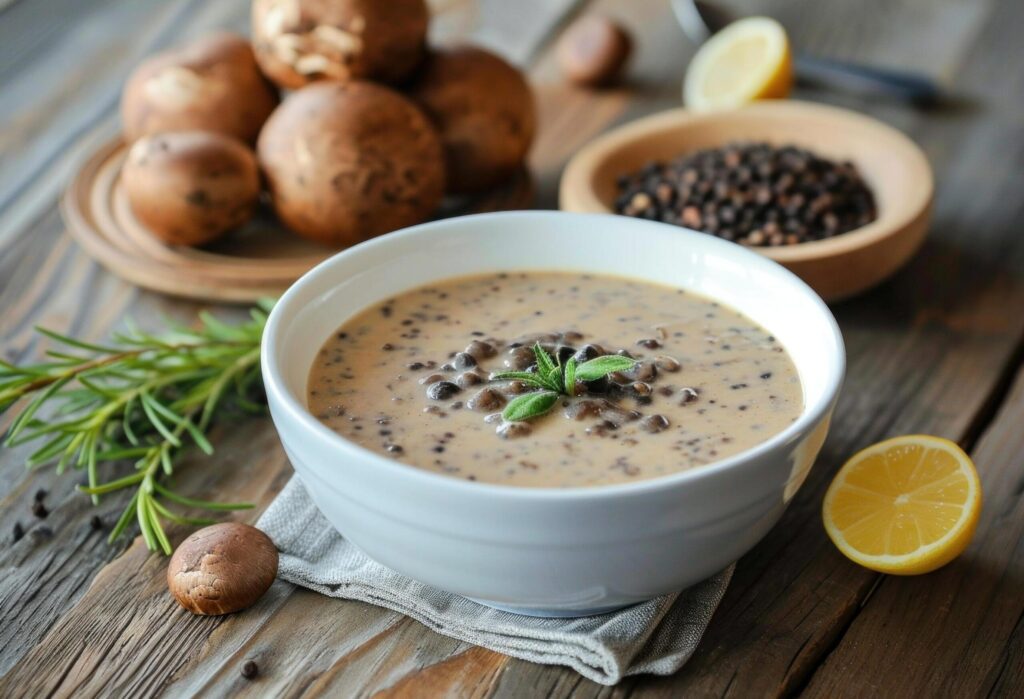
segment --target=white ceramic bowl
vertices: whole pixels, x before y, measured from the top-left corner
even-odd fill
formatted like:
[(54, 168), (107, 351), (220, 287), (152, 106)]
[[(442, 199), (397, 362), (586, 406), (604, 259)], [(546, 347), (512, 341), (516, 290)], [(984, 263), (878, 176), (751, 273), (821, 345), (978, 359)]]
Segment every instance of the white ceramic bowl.
[[(286, 292), (273, 310), (264, 335), (262, 369), (273, 418), (289, 458), (318, 508), (341, 533), (373, 559), (416, 580), (501, 608), (534, 615), (571, 616), (610, 610), (686, 587), (732, 564), (769, 531), (806, 477), (823, 442), (844, 373), (845, 359), (841, 335), (827, 307), (803, 282), (777, 264), (740, 246), (672, 226), (624, 217), (537, 211), (489, 214), (441, 220), (389, 234), (344, 251), (310, 271)], [(785, 346), (798, 368), (806, 403), (800, 417), (787, 429), (748, 451), (703, 467), (652, 480), (587, 488), (535, 489), (469, 482), (409, 467), (353, 444), (321, 424), (306, 410), (306, 380), (316, 352), (336, 327), (365, 307), (407, 289), (454, 276), (494, 271), (551, 268), (623, 275), (686, 288), (729, 304), (765, 327)]]

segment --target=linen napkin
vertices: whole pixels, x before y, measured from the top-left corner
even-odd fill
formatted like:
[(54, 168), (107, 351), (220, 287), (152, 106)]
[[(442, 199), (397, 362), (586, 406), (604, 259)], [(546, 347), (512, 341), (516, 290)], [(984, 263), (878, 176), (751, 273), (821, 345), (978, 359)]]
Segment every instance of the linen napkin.
[(279, 578), (333, 597), (358, 600), (381, 606), (414, 618), (438, 633), (532, 662), (569, 666), (587, 678), (605, 685), (614, 684), (625, 676), (646, 673), (665, 675), (676, 672), (692, 655), (732, 576), (733, 566), (683, 591), (606, 614), (576, 618), (537, 618), (496, 610), (415, 581), (374, 562), (345, 540), (317, 510), (298, 477), (293, 477), (256, 524), (269, 535), (280, 551)]

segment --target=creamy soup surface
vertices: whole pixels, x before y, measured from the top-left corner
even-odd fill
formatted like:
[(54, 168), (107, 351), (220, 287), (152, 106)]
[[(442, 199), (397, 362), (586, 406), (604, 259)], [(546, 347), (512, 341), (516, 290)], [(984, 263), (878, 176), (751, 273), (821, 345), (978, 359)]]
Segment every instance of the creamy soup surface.
[[(791, 424), (802, 410), (802, 390), (794, 365), (782, 346), (763, 328), (732, 309), (688, 291), (615, 276), (530, 271), (457, 278), (406, 292), (361, 312), (336, 331), (317, 354), (308, 380), (308, 406), (313, 414), (336, 432), (371, 450), (419, 468), (469, 480), (532, 487), (592, 486), (649, 479), (697, 467), (743, 451), (769, 438)], [(585, 356), (626, 352), (638, 361), (633, 368), (589, 385), (581, 396), (562, 396), (551, 412), (524, 422), (506, 423), (499, 415), (509, 400), (532, 389), (518, 382), (488, 381), (492, 372), (531, 369), (533, 344), (539, 341), (554, 354)]]

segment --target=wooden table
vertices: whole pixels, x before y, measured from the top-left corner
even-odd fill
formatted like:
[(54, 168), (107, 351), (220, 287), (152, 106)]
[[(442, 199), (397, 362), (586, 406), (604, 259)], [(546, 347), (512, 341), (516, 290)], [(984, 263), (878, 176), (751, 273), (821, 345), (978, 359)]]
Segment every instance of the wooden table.
[[(925, 113), (885, 99), (802, 88), (799, 97), (859, 108), (909, 133), (926, 150), (938, 177), (933, 231), (923, 252), (895, 279), (866, 296), (833, 307), (848, 343), (849, 375), (832, 431), (817, 465), (780, 524), (741, 563), (694, 659), (672, 678), (638, 677), (606, 689), (569, 670), (518, 661), (435, 634), (412, 620), (365, 604), (329, 599), (279, 582), (254, 609), (224, 618), (195, 618), (177, 607), (165, 591), (165, 558), (148, 554), (140, 538), (111, 545), (87, 523), (97, 511), (109, 526), (124, 501), (109, 497), (95, 510), (72, 490), (79, 476), (24, 471), (25, 448), (0, 455), (0, 696), (171, 694), (254, 695), (684, 696), (808, 694), (814, 696), (963, 696), (1020, 694), (1024, 676), (1024, 265), (1024, 4), (1016, 0), (921, 0), (832, 3), (756, 0), (739, 5), (779, 17), (799, 45), (820, 54), (921, 69), (949, 82), (957, 99), (944, 109)], [(140, 57), (215, 27), (245, 28), (248, 2), (196, 0), (0, 0), (0, 352), (11, 362), (33, 361), (42, 351), (35, 323), (89, 339), (101, 339), (129, 315), (154, 328), (164, 315), (191, 319), (199, 306), (140, 291), (114, 278), (86, 257), (65, 234), (57, 209), (57, 195), (83, 155), (116, 132), (119, 85)], [(679, 82), (693, 46), (679, 33), (665, 0), (488, 2), (478, 8), (455, 0), (434, 27), (440, 37), (474, 36), (528, 67), (538, 91), (541, 127), (531, 163), (540, 181), (539, 206), (553, 208), (559, 171), (577, 147), (608, 127), (679, 102)], [(977, 536), (964, 556), (936, 573), (918, 579), (881, 576), (848, 563), (828, 542), (820, 522), (821, 497), (834, 471), (851, 452), (886, 436), (923, 431), (955, 438), (972, 453), (981, 473), (987, 500)], [(216, 428), (217, 456), (194, 459), (179, 475), (183, 490), (268, 504), (292, 473), (268, 419), (256, 419)], [(618, 15), (633, 29), (639, 49), (625, 86), (595, 93), (563, 86), (551, 58), (551, 41), (572, 13), (595, 10)], [(49, 517), (37, 520), (28, 509), (36, 489), (45, 487)], [(257, 660), (261, 675), (253, 682), (239, 676), (246, 659)], [(15, 521), (27, 528), (26, 537), (11, 543)]]

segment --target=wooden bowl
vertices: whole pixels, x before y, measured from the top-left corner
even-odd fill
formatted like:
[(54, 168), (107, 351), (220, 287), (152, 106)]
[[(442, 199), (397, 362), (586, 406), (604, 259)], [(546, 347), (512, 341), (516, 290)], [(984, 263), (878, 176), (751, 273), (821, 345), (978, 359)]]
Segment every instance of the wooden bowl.
[(849, 160), (856, 165), (877, 199), (878, 217), (873, 223), (832, 238), (783, 247), (752, 248), (792, 270), (828, 301), (839, 300), (867, 290), (895, 273), (920, 248), (928, 227), (934, 186), (930, 167), (922, 151), (902, 133), (874, 119), (848, 110), (797, 101), (765, 101), (732, 111), (697, 114), (678, 108), (629, 123), (594, 140), (571, 158), (560, 184), (560, 208), (576, 212), (612, 212), (617, 190), (616, 177), (637, 170), (650, 161), (666, 161), (691, 150), (721, 146), (730, 141), (753, 140), (802, 146), (830, 159)]

